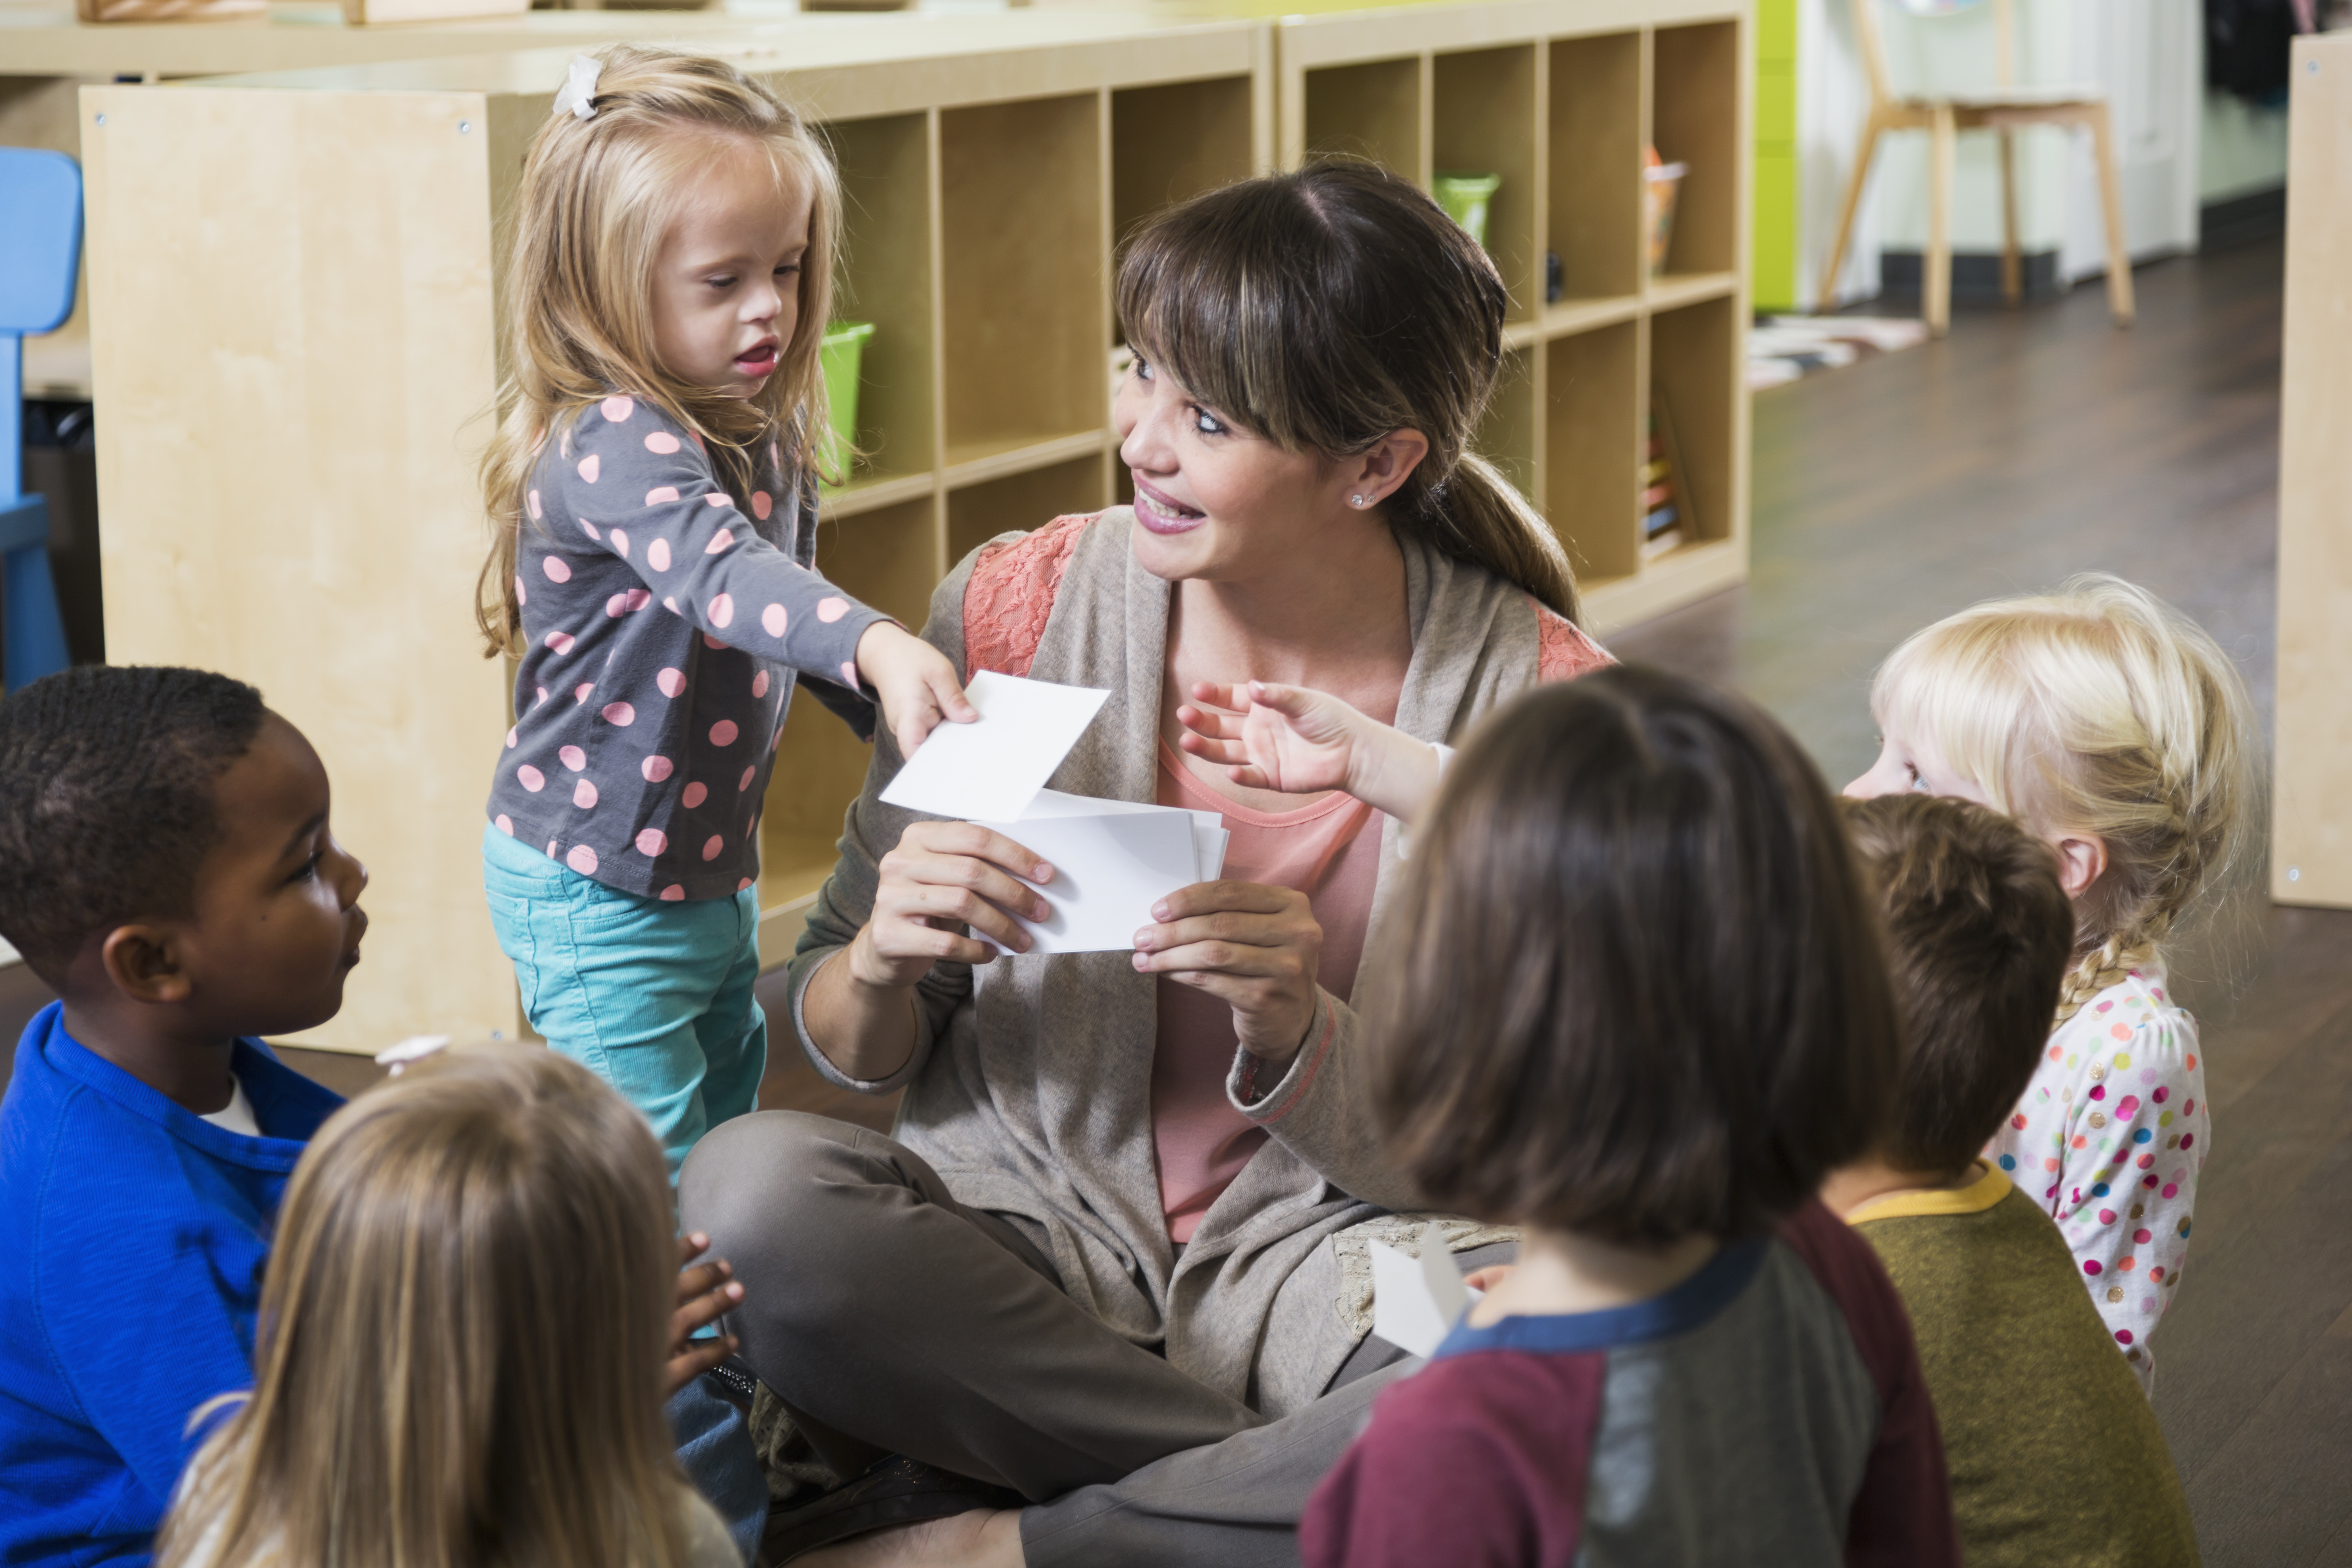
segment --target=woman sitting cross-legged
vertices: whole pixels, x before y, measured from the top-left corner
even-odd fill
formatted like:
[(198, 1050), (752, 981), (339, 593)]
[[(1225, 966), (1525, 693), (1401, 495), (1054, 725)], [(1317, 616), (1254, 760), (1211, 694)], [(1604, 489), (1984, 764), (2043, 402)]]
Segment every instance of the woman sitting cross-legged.
[[(855, 1542), (858, 1561), (1230, 1564), (1294, 1559), (1296, 1520), (1402, 1352), (1366, 1337), (1366, 1232), (1419, 1200), (1375, 1142), (1352, 996), (1364, 954), (1377, 952), (1401, 851), (1396, 824), (1325, 782), (1276, 777), (1253, 789), (1179, 745), (1202, 704), (1252, 679), (1321, 689), (1426, 743), (1446, 742), (1518, 692), (1608, 662), (1577, 627), (1570, 569), (1549, 530), (1490, 465), (1465, 449), (1498, 374), (1507, 294), (1487, 256), (1422, 192), (1369, 165), (1329, 163), (1222, 188), (1159, 216), (1129, 247), (1118, 300), (1136, 363), (1118, 394), (1117, 422), (1137, 501), (982, 545), (937, 589), (924, 636), (970, 674), (989, 668), (1111, 692), (1052, 783), (1081, 795), (1220, 811), (1232, 837), (1223, 879), (1170, 895), (1126, 952), (1036, 956), (1009, 912), (1038, 916), (1049, 873), (1024, 846), (974, 825), (920, 818), (879, 802), (900, 761), (886, 735), (791, 971), (792, 1012), (800, 1043), (826, 1079), (863, 1093), (906, 1089), (893, 1140), (806, 1114), (754, 1114), (714, 1131), (682, 1173), (682, 1217), (733, 1261), (751, 1303), (731, 1321), (749, 1361), (844, 1487), (781, 1516), (769, 1545), (779, 1557), (887, 1524), (969, 1510)], [(1509, 1234), (1444, 1226), (1465, 1265), (1501, 1259)], [(929, 1470), (984, 1481), (1028, 1508), (987, 1513)]]

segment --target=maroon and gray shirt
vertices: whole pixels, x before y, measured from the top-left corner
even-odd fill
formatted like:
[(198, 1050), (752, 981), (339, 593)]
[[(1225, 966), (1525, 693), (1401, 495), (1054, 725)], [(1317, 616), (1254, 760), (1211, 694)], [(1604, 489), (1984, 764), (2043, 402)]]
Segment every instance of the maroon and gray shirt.
[(516, 724), (508, 734), (487, 809), (494, 825), (581, 874), (624, 891), (670, 900), (732, 896), (758, 876), (757, 823), (795, 676), (809, 679), (813, 694), (868, 738), (875, 716), (854, 664), (859, 637), (883, 616), (846, 596), (814, 571), (814, 492), (783, 469), (775, 442), (757, 452), (751, 494), (725, 494), (701, 440), (653, 404), (617, 395), (585, 408), (544, 446), (531, 478), (519, 541), (517, 585), (525, 642), (515, 693)]

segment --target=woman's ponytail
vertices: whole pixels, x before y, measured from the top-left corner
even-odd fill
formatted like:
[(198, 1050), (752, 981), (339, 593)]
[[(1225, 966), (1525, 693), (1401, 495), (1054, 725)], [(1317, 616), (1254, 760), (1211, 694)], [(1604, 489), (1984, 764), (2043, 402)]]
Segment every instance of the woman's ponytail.
[(1572, 568), (1556, 534), (1518, 489), (1488, 458), (1465, 450), (1442, 483), (1421, 490), (1412, 522), (1431, 545), (1446, 554), (1476, 564), (1517, 585), (1570, 622), (1579, 619), (1579, 605)]

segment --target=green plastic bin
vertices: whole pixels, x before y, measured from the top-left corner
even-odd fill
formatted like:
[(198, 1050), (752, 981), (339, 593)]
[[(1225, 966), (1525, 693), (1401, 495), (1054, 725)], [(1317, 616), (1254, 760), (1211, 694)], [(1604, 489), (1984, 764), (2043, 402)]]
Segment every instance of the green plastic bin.
[(1475, 174), (1440, 174), (1433, 180), (1433, 195), (1441, 205), (1483, 248), (1486, 245), (1489, 205), (1501, 183), (1500, 175)]
[(839, 321), (829, 327), (821, 342), (821, 368), (824, 383), (832, 433), (821, 468), (825, 475), (839, 475), (845, 480), (857, 426), (863, 348), (877, 330), (872, 322)]

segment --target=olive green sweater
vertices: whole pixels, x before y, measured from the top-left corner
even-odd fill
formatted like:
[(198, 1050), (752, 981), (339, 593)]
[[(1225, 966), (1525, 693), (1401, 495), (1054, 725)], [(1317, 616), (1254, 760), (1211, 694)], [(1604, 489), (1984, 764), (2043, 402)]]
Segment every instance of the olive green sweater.
[(1941, 1426), (1964, 1560), (1969, 1568), (2169, 1568), (2198, 1563), (2198, 1549), (2185, 1496), (2154, 1413), (2076, 1277), (2067, 1247), (2053, 1224), (1996, 1171), (1986, 1169), (1975, 1183), (1955, 1190), (1890, 1194), (1850, 1212), (1848, 1218), (1878, 1252), (1911, 1313), (1920, 1360)]

